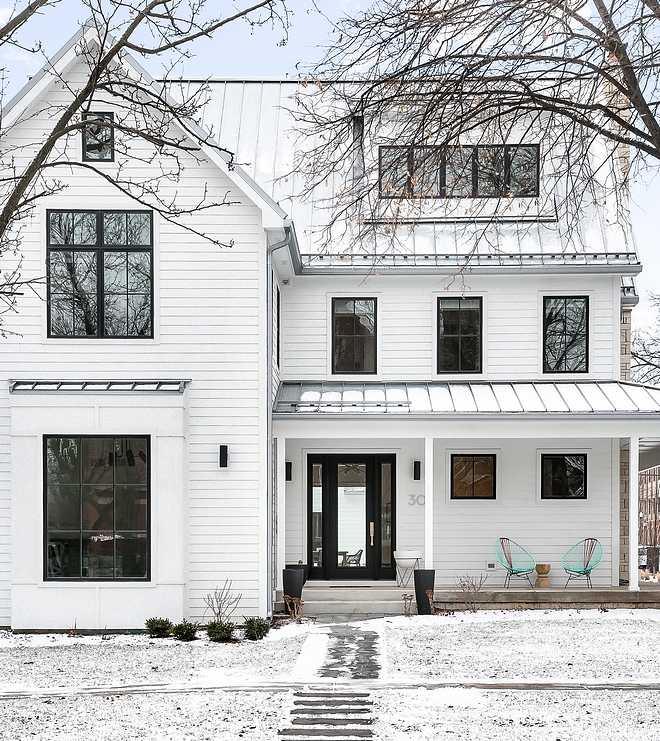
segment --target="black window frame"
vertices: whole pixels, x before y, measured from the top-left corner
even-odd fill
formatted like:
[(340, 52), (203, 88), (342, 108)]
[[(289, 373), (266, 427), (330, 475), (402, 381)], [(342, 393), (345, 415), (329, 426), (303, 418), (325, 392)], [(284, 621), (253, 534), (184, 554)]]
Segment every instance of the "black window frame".
[[(542, 500), (568, 500), (583, 501), (587, 499), (588, 468), (587, 453), (556, 453), (542, 453), (540, 465), (541, 482), (540, 495)], [(579, 457), (583, 459), (583, 494), (579, 496), (575, 496), (568, 493), (568, 478), (566, 478), (566, 484), (565, 493), (558, 495), (551, 495), (546, 492), (545, 462), (548, 460), (557, 460), (561, 459), (565, 462), (569, 458), (576, 458)]]
[[(452, 453), (450, 456), (450, 499), (456, 501), (492, 501), (497, 499), (497, 454), (493, 453)], [(474, 474), (475, 458), (487, 458), (492, 459), (492, 496), (474, 496)], [(455, 477), (454, 468), (454, 463), (456, 458), (472, 458), (472, 468), (473, 474), (472, 489), (473, 493), (472, 496), (459, 496), (455, 495), (455, 488), (454, 481)]]
[[(589, 295), (543, 295), (542, 318), (543, 331), (542, 346), (542, 361), (544, 374), (584, 374), (589, 372), (589, 346), (590, 342), (589, 327)], [(583, 301), (585, 306), (584, 319), (584, 368), (578, 369), (567, 369), (565, 359), (562, 368), (556, 369), (551, 367), (547, 361), (547, 346), (549, 322), (548, 321), (548, 301), (559, 301), (557, 300), (570, 301)], [(564, 343), (566, 344), (567, 331), (564, 331)], [(565, 323), (566, 309), (564, 309), (564, 325)]]
[[(77, 340), (115, 340), (120, 339), (145, 340), (154, 338), (154, 222), (153, 211), (144, 209), (49, 209), (46, 213), (47, 278), (47, 335), (48, 339)], [(104, 252), (148, 252), (150, 256), (150, 301), (149, 318), (150, 330), (149, 334), (121, 335), (105, 334)], [(97, 325), (96, 334), (54, 334), (52, 330), (51, 303), (51, 255), (56, 252), (96, 253), (96, 276), (97, 280), (96, 291)], [(103, 218), (105, 214), (149, 214), (149, 245), (106, 245), (103, 240)], [(51, 214), (94, 214), (96, 219), (96, 244), (74, 245), (51, 244)]]
[[(403, 199), (426, 200), (469, 198), (475, 199), (520, 198), (538, 198), (540, 194), (540, 166), (541, 156), (540, 145), (523, 143), (511, 144), (502, 144), (484, 145), (416, 146), (385, 145), (379, 147), (379, 198), (384, 199)], [(472, 190), (470, 195), (447, 195), (446, 175), (447, 171), (447, 152), (452, 149), (471, 150), (471, 178)], [(479, 193), (479, 149), (503, 149), (503, 192), (493, 195)], [(523, 195), (511, 193), (511, 163), (515, 150), (521, 148), (536, 149), (535, 192)], [(415, 193), (415, 153), (425, 151), (438, 152), (440, 160), (439, 169), (439, 184), (438, 191), (427, 195)], [(402, 193), (387, 193), (384, 183), (383, 155), (385, 150), (400, 150), (406, 156), (407, 170), (406, 185)]]
[[(438, 375), (462, 374), (483, 374), (483, 297), (479, 296), (451, 297), (447, 296), (438, 296), (436, 304), (436, 352), (437, 356), (436, 363), (436, 371)], [(441, 338), (440, 317), (441, 301), (454, 300), (459, 301), (459, 330), (458, 335), (450, 335), (444, 332), (443, 336), (457, 336), (459, 343), (459, 369), (455, 370), (447, 370), (441, 369), (441, 354), (440, 350)], [(478, 300), (479, 304), (478, 367), (476, 370), (465, 370), (460, 368), (461, 362), (461, 338), (462, 336), (460, 318), (461, 302), (465, 299), (474, 300)]]
[[(331, 369), (333, 375), (377, 375), (378, 369), (377, 346), (378, 303), (376, 297), (367, 297), (340, 296), (332, 298), (331, 307)], [(373, 370), (337, 370), (335, 366), (335, 349), (337, 336), (335, 332), (335, 306), (337, 301), (373, 301), (373, 307), (374, 326), (373, 337)], [(351, 336), (354, 338), (361, 335), (341, 335), (344, 336)], [(355, 366), (355, 352), (352, 365)]]
[[(47, 434), (43, 435), (43, 459), (42, 463), (43, 477), (43, 582), (60, 583), (102, 582), (121, 583), (135, 582), (146, 583), (151, 581), (151, 561), (152, 557), (151, 538), (151, 525), (152, 517), (151, 502), (152, 498), (151, 485), (152, 474), (151, 459), (151, 435), (142, 433), (131, 433), (123, 435), (117, 435), (107, 434), (85, 435)], [(83, 532), (94, 532), (83, 530), (82, 515), (79, 529), (80, 547), (80, 576), (55, 576), (49, 575), (49, 543), (53, 539), (49, 537), (51, 532), (48, 526), (48, 478), (47, 471), (48, 441), (49, 439), (87, 439), (127, 439), (146, 438), (146, 473), (146, 535), (146, 572), (144, 577), (117, 577), (82, 576), (83, 563), (82, 554), (82, 546)], [(113, 534), (120, 532), (144, 532), (136, 528), (128, 530), (118, 530), (113, 527)], [(80, 497), (82, 514), (82, 482), (80, 482)], [(61, 533), (72, 533), (76, 531), (72, 529)], [(113, 481), (113, 489), (118, 485)], [(113, 568), (117, 569), (115, 559)], [(83, 449), (81, 441), (79, 449)], [(117, 539), (113, 538), (115, 544)]]
[(102, 159), (88, 156), (87, 144), (88, 140), (88, 129), (84, 125), (82, 129), (82, 162), (101, 163), (114, 162), (115, 158), (114, 133), (115, 129), (114, 124), (114, 115), (112, 112), (90, 111), (82, 114), (82, 118), (83, 122), (90, 120), (97, 120), (102, 119), (106, 120), (110, 123), (107, 127), (110, 131), (110, 157)]

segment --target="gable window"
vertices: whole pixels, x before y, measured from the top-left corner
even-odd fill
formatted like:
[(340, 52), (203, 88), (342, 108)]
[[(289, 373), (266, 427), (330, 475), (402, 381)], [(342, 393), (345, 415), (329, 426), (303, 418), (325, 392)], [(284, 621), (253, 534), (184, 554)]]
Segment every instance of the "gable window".
[(481, 346), (482, 302), (481, 298), (465, 299), (458, 299), (438, 298), (438, 373), (465, 372), (481, 373)]
[(82, 155), (83, 161), (114, 161), (114, 140), (113, 113), (83, 113), (83, 120), (85, 124), (82, 130), (83, 143), (82, 148)]
[(47, 238), (49, 289), (48, 304), (48, 333), (50, 337), (113, 337), (117, 338), (152, 337), (152, 212), (102, 211), (48, 211), (47, 216)]
[(495, 499), (495, 477), (496, 455), (461, 455), (451, 455), (451, 499)]
[(587, 456), (583, 454), (541, 454), (541, 499), (586, 499), (587, 494), (586, 487), (586, 474)]
[(588, 372), (588, 297), (582, 297), (544, 297), (544, 314), (543, 369), (545, 373), (560, 372)]
[(376, 373), (376, 298), (332, 298), (332, 346), (332, 372), (336, 374), (345, 373)]
[(120, 437), (46, 436), (44, 440), (45, 526), (45, 579), (112, 579), (149, 580), (149, 436)]
[(535, 197), (539, 195), (539, 145), (457, 146), (446, 147), (416, 146), (411, 147), (389, 146), (379, 147), (379, 185), (381, 198), (409, 198), (422, 199), (453, 198), (470, 198)]

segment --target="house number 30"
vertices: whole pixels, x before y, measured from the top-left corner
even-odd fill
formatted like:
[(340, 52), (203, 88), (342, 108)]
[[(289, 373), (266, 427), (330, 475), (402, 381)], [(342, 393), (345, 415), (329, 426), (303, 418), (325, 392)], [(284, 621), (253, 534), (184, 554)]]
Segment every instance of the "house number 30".
[(414, 505), (424, 506), (425, 502), (425, 494), (415, 495), (410, 494), (409, 497), (409, 506), (416, 506)]

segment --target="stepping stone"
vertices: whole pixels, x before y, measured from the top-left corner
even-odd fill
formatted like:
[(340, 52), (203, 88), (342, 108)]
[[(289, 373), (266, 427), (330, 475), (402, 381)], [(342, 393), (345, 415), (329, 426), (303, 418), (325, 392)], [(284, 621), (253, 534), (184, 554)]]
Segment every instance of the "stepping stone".
[(278, 732), (279, 736), (300, 738), (306, 736), (305, 741), (310, 741), (313, 736), (315, 741), (320, 737), (324, 737), (331, 738), (335, 741), (338, 739), (341, 741), (351, 741), (350, 737), (365, 738), (374, 738), (371, 729), (317, 729), (296, 728), (282, 730)]
[(299, 706), (311, 707), (326, 706), (331, 707), (335, 706), (350, 707), (368, 707), (373, 706), (373, 702), (365, 700), (339, 700), (330, 699), (326, 700), (294, 700), (294, 705)]
[(291, 714), (306, 714), (341, 715), (352, 714), (369, 713), (372, 709), (368, 707), (357, 707), (343, 708), (327, 707), (327, 702), (324, 707), (295, 708), (291, 710)]
[(362, 725), (368, 725), (372, 723), (372, 718), (329, 718), (325, 717), (313, 718), (302, 718), (296, 717), (291, 721), (295, 725), (327, 725), (331, 726)]
[(369, 698), (371, 694), (367, 692), (363, 693), (353, 693), (331, 692), (298, 692), (294, 693), (294, 697), (325, 698), (333, 699), (342, 698)]

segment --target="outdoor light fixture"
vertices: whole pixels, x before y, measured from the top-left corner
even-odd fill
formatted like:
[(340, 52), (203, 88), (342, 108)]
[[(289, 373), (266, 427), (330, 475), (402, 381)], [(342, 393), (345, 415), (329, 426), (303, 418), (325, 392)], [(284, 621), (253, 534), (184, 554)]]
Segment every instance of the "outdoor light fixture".
[(285, 464), (285, 479), (288, 483), (289, 482), (293, 480), (293, 465), (292, 461), (286, 461)]
[(413, 479), (417, 481), (421, 480), (421, 461), (417, 460), (416, 460), (414, 461), (413, 462)]
[(228, 467), (228, 445), (219, 445), (219, 467), (224, 468)]

